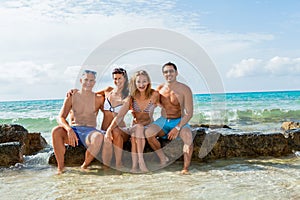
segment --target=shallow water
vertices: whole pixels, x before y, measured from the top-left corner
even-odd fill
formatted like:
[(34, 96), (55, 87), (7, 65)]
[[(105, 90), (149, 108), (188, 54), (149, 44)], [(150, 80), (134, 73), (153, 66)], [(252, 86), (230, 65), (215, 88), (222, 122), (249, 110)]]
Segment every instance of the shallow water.
[(87, 172), (80, 171), (77, 167), (68, 167), (63, 175), (56, 175), (56, 168), (48, 165), (31, 167), (27, 166), (19, 168), (2, 169), (0, 172), (0, 187), (1, 199), (160, 199), (246, 199), (300, 199), (300, 158), (296, 156), (290, 156), (292, 157), (280, 158), (241, 159), (219, 160), (206, 163), (192, 163), (190, 169), (192, 175), (180, 175), (179, 172), (182, 166), (182, 162), (176, 162), (164, 169), (147, 174), (132, 174), (119, 172), (111, 169), (102, 169), (101, 166), (92, 166), (91, 170)]

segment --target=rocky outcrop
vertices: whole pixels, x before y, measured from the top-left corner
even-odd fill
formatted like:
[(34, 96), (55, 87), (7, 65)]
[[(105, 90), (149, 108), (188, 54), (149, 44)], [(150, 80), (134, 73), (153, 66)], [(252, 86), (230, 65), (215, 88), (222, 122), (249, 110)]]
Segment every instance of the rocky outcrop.
[[(217, 130), (208, 132), (206, 126), (202, 126), (203, 128), (199, 128), (199, 126), (193, 130), (194, 138), (194, 148), (192, 160), (198, 162), (223, 158), (244, 157), (252, 157), (250, 158), (265, 156), (279, 157), (288, 155), (300, 150), (300, 132), (294, 132), (288, 136), (281, 133), (264, 134), (256, 132), (237, 134), (232, 134), (222, 135)], [(164, 152), (169, 158), (183, 160), (182, 156), (177, 156), (182, 154), (182, 150), (183, 144), (181, 140), (175, 140), (171, 143), (167, 140), (161, 140)], [(66, 160), (65, 158), (66, 165), (78, 165), (83, 162), (85, 149), (82, 147), (80, 148), (71, 148), (66, 150)], [(56, 164), (54, 153), (50, 157), (49, 164)], [(124, 146), (125, 151), (130, 151), (130, 143), (126, 143)], [(153, 150), (146, 144), (145, 151), (146, 153)], [(220, 126), (216, 126), (214, 127), (220, 128)]]
[(20, 142), (7, 142), (5, 143), (0, 143), (0, 166), (9, 166), (14, 165), (17, 163), (23, 163), (22, 146)]
[(40, 133), (29, 133), (23, 126), (17, 125), (10, 125), (4, 124), (0, 126), (0, 153), (1, 151), (0, 160), (0, 166), (8, 166), (13, 165), (17, 163), (23, 162), (23, 155), (32, 155), (45, 148), (47, 144), (46, 140), (42, 137)]
[(24, 145), (25, 143), (24, 150), (24, 155), (32, 155), (36, 153), (41, 150), (42, 150), (48, 145), (46, 141), (41, 135), (41, 133), (28, 133), (26, 137), (25, 136)]
[[(287, 136), (281, 133), (264, 134), (257, 132), (250, 133), (236, 134), (223, 135), (216, 132), (211, 132), (210, 134), (206, 134), (205, 131), (197, 129), (194, 141), (194, 151), (193, 160), (200, 161), (212, 159), (226, 158), (239, 157), (252, 157), (269, 156), (276, 157), (285, 156), (293, 153), (300, 150), (300, 131)], [(217, 138), (217, 142), (215, 144), (215, 138)]]
[[(74, 147), (70, 146), (66, 146), (65, 161), (65, 165), (69, 166), (73, 166), (80, 165), (84, 162), (86, 148), (83, 146)], [(52, 153), (49, 158), (49, 162), (48, 163), (52, 165), (57, 165), (57, 164), (54, 153)], [(101, 162), (96, 160), (98, 159), (95, 159), (94, 162), (96, 162), (100, 163)]]

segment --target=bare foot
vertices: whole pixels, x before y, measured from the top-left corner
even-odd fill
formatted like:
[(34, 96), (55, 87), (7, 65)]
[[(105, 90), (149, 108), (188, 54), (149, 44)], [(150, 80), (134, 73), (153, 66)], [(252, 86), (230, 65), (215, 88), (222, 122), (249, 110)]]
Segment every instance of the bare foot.
[(148, 168), (147, 168), (145, 163), (143, 162), (139, 162), (139, 167), (142, 173), (146, 173), (149, 172)]
[(129, 171), (132, 173), (138, 173), (138, 172), (137, 168), (133, 168)]
[(169, 158), (165, 156), (165, 159), (160, 161), (160, 165), (163, 166), (164, 166), (169, 162)]
[(182, 175), (190, 175), (190, 173), (187, 169), (183, 169), (180, 173)]
[(90, 170), (87, 168), (88, 167), (84, 165), (84, 164), (82, 165), (81, 165), (80, 169), (85, 172), (88, 172)]
[(64, 172), (63, 169), (58, 169), (56, 174), (59, 175), (60, 175)]

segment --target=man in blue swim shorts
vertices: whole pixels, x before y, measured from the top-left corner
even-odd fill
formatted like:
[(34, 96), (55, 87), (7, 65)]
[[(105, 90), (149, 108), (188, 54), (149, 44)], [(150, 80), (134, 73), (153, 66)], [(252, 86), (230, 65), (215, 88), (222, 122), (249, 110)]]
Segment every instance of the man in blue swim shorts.
[[(98, 153), (101, 147), (104, 138), (103, 131), (96, 130), (97, 120), (97, 115), (100, 108), (103, 104), (104, 100), (103, 96), (95, 94), (92, 90), (95, 84), (96, 72), (85, 69), (80, 79), (81, 89), (73, 95), (69, 95), (64, 101), (63, 105), (57, 120), (59, 125), (52, 130), (52, 139), (54, 151), (57, 162), (58, 170), (58, 174), (62, 173), (64, 168), (64, 164), (65, 144), (67, 144), (74, 147), (80, 145), (84, 145), (87, 149), (84, 162), (81, 166), (82, 169), (86, 169), (93, 160)], [(67, 121), (68, 114), (71, 113), (70, 124)]]
[(146, 129), (145, 134), (147, 138), (148, 143), (157, 154), (160, 160), (161, 165), (165, 165), (168, 161), (168, 159), (161, 148), (161, 143), (157, 140), (157, 136), (165, 138), (172, 140), (176, 139), (178, 136), (182, 139), (184, 144), (183, 149), (184, 161), (184, 165), (181, 174), (189, 174), (188, 168), (189, 168), (193, 151), (193, 139), (191, 129), (188, 123), (193, 115), (193, 103), (192, 92), (190, 88), (186, 85), (182, 83), (177, 81), (178, 72), (175, 64), (170, 62), (163, 65), (162, 70), (163, 75), (165, 78), (166, 82), (158, 86), (157, 90), (160, 94), (160, 103), (163, 107), (161, 117), (151, 124), (149, 128)]

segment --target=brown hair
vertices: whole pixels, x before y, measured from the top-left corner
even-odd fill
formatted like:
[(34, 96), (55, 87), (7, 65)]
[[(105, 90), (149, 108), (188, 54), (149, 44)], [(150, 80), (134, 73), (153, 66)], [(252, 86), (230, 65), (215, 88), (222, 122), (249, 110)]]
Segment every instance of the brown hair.
[(125, 69), (121, 68), (115, 68), (114, 70), (113, 68), (112, 75), (117, 74), (122, 74), (125, 79), (124, 85), (122, 91), (122, 99), (124, 99), (129, 95), (128, 82), (129, 82), (127, 73)]

